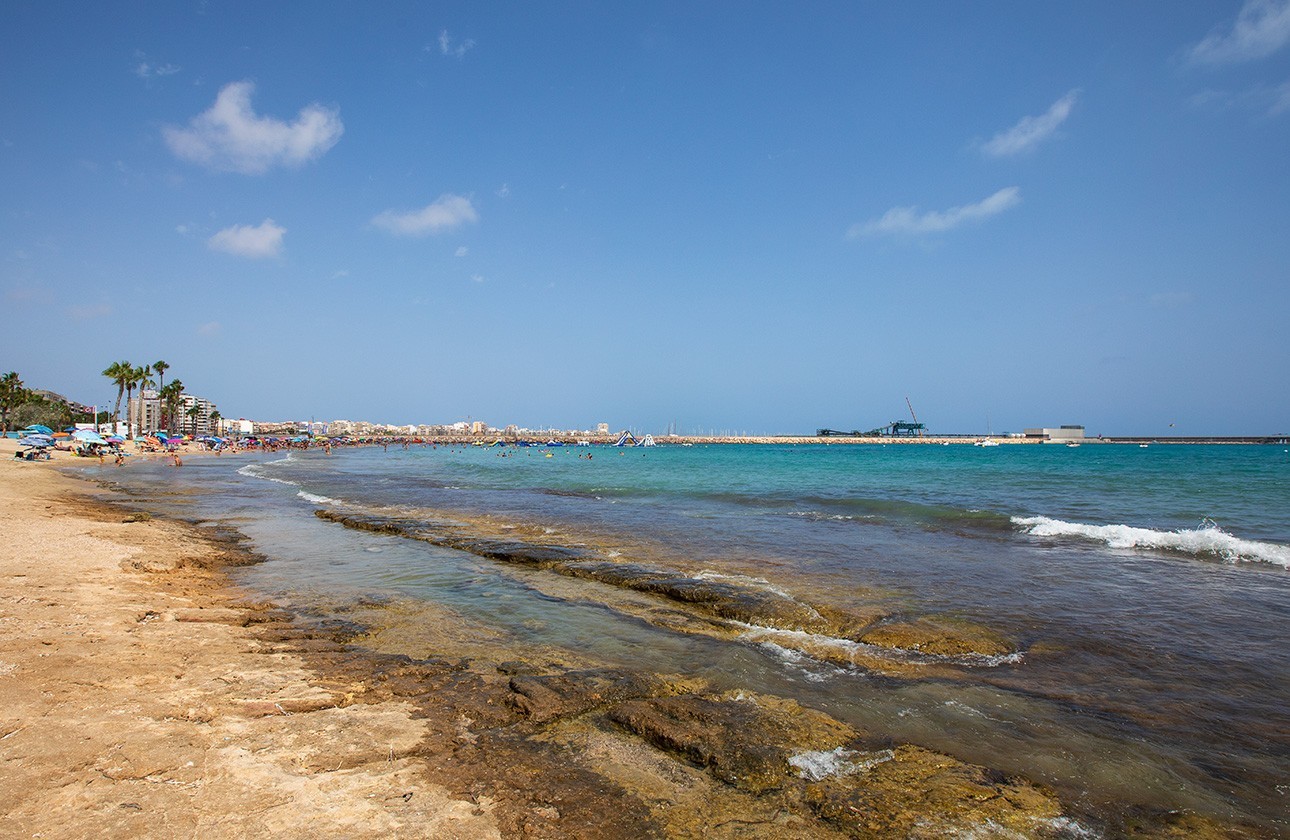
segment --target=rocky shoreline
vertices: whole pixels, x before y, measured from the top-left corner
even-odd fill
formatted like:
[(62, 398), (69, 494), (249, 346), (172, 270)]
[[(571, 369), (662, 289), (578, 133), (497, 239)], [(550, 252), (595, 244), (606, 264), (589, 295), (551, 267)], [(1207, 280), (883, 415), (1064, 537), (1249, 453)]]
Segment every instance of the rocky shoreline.
[[(8, 636), (0, 645), (3, 762), (0, 828), (7, 834), (234, 837), (264, 831), (291, 838), (345, 831), (347, 836), (522, 837), (1090, 837), (1054, 793), (1038, 785), (851, 726), (784, 698), (724, 690), (675, 676), (602, 667), (564, 651), (522, 649), (461, 622), (447, 609), (389, 601), (315, 610), (259, 601), (229, 585), (226, 569), (258, 560), (233, 538), (131, 512), (112, 499), (91, 499), (84, 485), (29, 465), (7, 465), (0, 484), (6, 533), (13, 535), (0, 589)], [(633, 591), (666, 598), (722, 622), (741, 592), (667, 584), (653, 569)], [(1252, 836), (1192, 816), (1153, 814), (1107, 832), (1136, 836)], [(435, 653), (414, 657), (377, 650), (402, 620), (415, 621)], [(956, 645), (944, 624), (910, 624), (910, 637), (889, 621), (887, 644)], [(522, 561), (565, 564), (575, 576), (600, 562), (553, 552)], [(489, 551), (510, 557), (516, 552), (494, 544)]]

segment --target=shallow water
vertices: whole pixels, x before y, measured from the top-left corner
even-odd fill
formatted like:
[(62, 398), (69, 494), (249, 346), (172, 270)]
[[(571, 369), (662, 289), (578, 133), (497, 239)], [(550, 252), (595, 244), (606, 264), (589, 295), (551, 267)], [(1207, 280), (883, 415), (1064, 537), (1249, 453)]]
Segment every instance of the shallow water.
[[(718, 686), (789, 695), (886, 740), (909, 741), (1052, 785), (1092, 827), (1128, 808), (1187, 809), (1255, 824), (1270, 835), (1285, 834), (1290, 760), (1290, 653), (1283, 641), (1290, 592), (1290, 454), (1271, 446), (1045, 446), (706, 446), (644, 449), (509, 449), (390, 448), (192, 459), (179, 471), (156, 462), (96, 470), (157, 511), (238, 526), (270, 561), (240, 573), (246, 585), (302, 603), (390, 595), (433, 602), (521, 644), (566, 649), (605, 663), (705, 677)], [(895, 679), (810, 658), (789, 631), (752, 627), (738, 640), (664, 630), (620, 608), (606, 587), (403, 537), (350, 530), (312, 515), (318, 508), (398, 515), (428, 522), (487, 517), (494, 528), (543, 533), (564, 544), (584, 544), (601, 556), (665, 566), (698, 577), (753, 581), (810, 604), (909, 615), (949, 615), (984, 624), (1015, 640), (1020, 655), (979, 661), (929, 662), (929, 678)]]

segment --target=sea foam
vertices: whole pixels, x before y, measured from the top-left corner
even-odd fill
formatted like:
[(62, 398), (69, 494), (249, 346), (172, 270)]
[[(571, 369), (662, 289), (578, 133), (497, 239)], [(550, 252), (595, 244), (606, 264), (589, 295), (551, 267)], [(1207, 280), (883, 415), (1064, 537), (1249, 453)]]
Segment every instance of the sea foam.
[(314, 494), (302, 490), (297, 492), (297, 496), (312, 503), (321, 505), (338, 504), (345, 504), (342, 501), (325, 496)]
[(810, 751), (789, 757), (788, 763), (798, 770), (799, 776), (810, 781), (820, 781), (831, 776), (846, 776), (867, 771), (880, 764), (894, 759), (894, 753), (891, 749), (872, 753), (862, 753), (841, 747), (827, 751)]
[(1207, 520), (1197, 528), (1166, 531), (1123, 525), (1095, 525), (1068, 522), (1041, 516), (1011, 518), (1014, 524), (1023, 527), (1029, 535), (1047, 537), (1075, 537), (1102, 542), (1112, 548), (1127, 549), (1136, 548), (1172, 551), (1203, 557), (1216, 557), (1231, 562), (1263, 562), (1290, 568), (1290, 546), (1238, 538), (1224, 531), (1214, 522)]
[(273, 477), (263, 474), (262, 470), (263, 464), (253, 463), (244, 466), (238, 469), (237, 473), (244, 476), (265, 480), (290, 486), (299, 486), (297, 482)]

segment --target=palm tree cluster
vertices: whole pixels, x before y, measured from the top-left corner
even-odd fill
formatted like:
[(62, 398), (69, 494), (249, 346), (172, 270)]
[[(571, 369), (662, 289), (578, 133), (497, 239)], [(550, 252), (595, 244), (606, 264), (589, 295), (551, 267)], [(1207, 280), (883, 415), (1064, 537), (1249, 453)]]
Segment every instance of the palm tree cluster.
[[(138, 418), (140, 428), (135, 430), (135, 419), (128, 410), (129, 402), (136, 388), (142, 393), (144, 389), (157, 387), (161, 410), (160, 424), (168, 430), (172, 429), (172, 423), (177, 425), (184, 394), (184, 385), (180, 379), (172, 379), (170, 383), (165, 383), (165, 373), (171, 366), (162, 359), (142, 366), (136, 366), (126, 360), (110, 364), (102, 373), (116, 385), (119, 390), (112, 414), (113, 425), (119, 420), (122, 397), (126, 398), (127, 406), (126, 431), (129, 438), (142, 431), (143, 414), (141, 409)], [(191, 432), (196, 434), (200, 410), (195, 406), (184, 413), (191, 418)], [(218, 419), (218, 412), (212, 410), (210, 416), (212, 420)], [(155, 373), (157, 380), (152, 378)]]

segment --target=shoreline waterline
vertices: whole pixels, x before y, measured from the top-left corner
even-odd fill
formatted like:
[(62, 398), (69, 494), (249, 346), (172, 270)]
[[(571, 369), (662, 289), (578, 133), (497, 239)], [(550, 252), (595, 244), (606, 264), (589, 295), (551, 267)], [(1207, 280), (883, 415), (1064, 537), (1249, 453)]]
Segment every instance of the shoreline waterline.
[[(357, 591), (412, 593), (414, 598), (457, 599), (453, 606), (465, 610), (462, 619), (500, 626), (515, 645), (525, 637), (568, 650), (602, 643), (609, 652), (592, 656), (603, 661), (631, 661), (641, 645), (656, 646), (682, 661), (696, 651), (686, 652), (686, 645), (694, 646), (696, 620), (692, 614), (682, 620), (675, 609), (659, 602), (656, 594), (639, 592), (609, 596), (601, 582), (578, 580), (487, 558), (462, 559), (460, 550), (383, 534), (337, 535), (338, 525), (321, 522), (313, 514), (316, 509), (354, 500), (335, 483), (340, 477), (326, 478), (333, 469), (364, 476), (365, 487), (395, 464), (415, 466), (422, 477), (448, 467), (475, 472), (484, 467), (510, 470), (559, 467), (575, 478), (574, 464), (588, 465), (573, 458), (573, 452), (560, 453), (568, 458), (528, 462), (499, 459), (478, 450), (424, 454), (397, 452), (392, 448), (387, 454), (377, 450), (352, 450), (339, 458), (295, 452), (290, 458), (248, 459), (256, 467), (243, 470), (243, 479), (262, 481), (249, 473), (267, 472), (277, 480), (256, 484), (277, 501), (257, 503), (253, 519), (280, 509), (283, 517), (263, 526), (243, 522), (253, 534), (253, 541), (270, 543), (270, 555), (281, 550), (286, 556), (307, 544), (314, 556), (283, 560), (276, 575), (269, 574), (271, 563), (248, 572), (268, 591), (281, 592), (296, 588), (307, 593), (322, 593), (359, 584)], [(846, 695), (873, 682), (851, 663), (838, 663), (837, 654), (816, 649), (816, 657), (804, 655), (802, 649), (785, 648), (772, 639), (749, 637), (734, 643), (735, 649), (748, 650), (729, 662), (731, 673), (761, 674), (750, 679), (776, 693), (786, 693), (818, 708), (826, 708), (846, 720), (860, 721), (859, 709), (878, 710), (879, 731), (903, 732), (926, 744), (932, 742), (963, 756), (977, 756), (982, 763), (998, 767), (999, 761), (989, 761), (991, 750), (1013, 751), (1019, 747), (997, 739), (1008, 731), (988, 718), (1012, 719), (1011, 728), (1052, 728), (1053, 733), (1088, 725), (1079, 716), (1062, 724), (1046, 710), (1049, 703), (1104, 710), (1097, 715), (1112, 715), (1093, 728), (1106, 730), (1092, 737), (1085, 746), (1091, 753), (1121, 750), (1142, 735), (1133, 732), (1140, 725), (1157, 730), (1165, 720), (1153, 720), (1160, 715), (1122, 703), (1081, 677), (1072, 681), (1074, 665), (1084, 670), (1105, 655), (1097, 638), (1061, 640), (1070, 634), (1064, 629), (1028, 630), (1029, 619), (1019, 624), (1009, 616), (1010, 608), (997, 614), (1004, 621), (999, 627), (1016, 640), (1023, 655), (1023, 663), (985, 672), (973, 671), (971, 680), (951, 679), (948, 690), (939, 687), (939, 680), (918, 679), (882, 697), (878, 692), (863, 694), (864, 702), (857, 706), (858, 696), (845, 700)], [(603, 558), (623, 562), (653, 557), (656, 561), (673, 555), (679, 547), (684, 553), (684, 566), (695, 577), (706, 572), (717, 575), (759, 577), (797, 597), (829, 592), (829, 575), (815, 582), (814, 573), (802, 578), (798, 560), (785, 566), (784, 559), (756, 550), (742, 564), (732, 565), (720, 550), (708, 557), (704, 543), (675, 544), (670, 538), (652, 546), (640, 542), (641, 531), (636, 528), (620, 529), (609, 520), (597, 521), (594, 509), (614, 511), (625, 501), (591, 493), (543, 495), (539, 514), (527, 513), (524, 499), (491, 491), (482, 495), (489, 502), (482, 506), (474, 500), (481, 491), (446, 488), (432, 491), (455, 501), (453, 506), (439, 508), (436, 517), (430, 507), (395, 498), (385, 500), (385, 515), (409, 516), (433, 523), (454, 522), (459, 526), (469, 524), (473, 510), (494, 528), (490, 538), (506, 536), (513, 540), (539, 545), (555, 542), (581, 545), (615, 556)], [(1156, 578), (1167, 570), (1172, 578), (1185, 571), (1185, 580), (1175, 585), (1211, 587), (1229, 575), (1244, 587), (1267, 576), (1256, 574), (1253, 578), (1239, 570), (1224, 571), (1225, 567), (1191, 561), (1165, 569), (1149, 553), (1134, 561), (1126, 570)], [(1007, 524), (1007, 516), (975, 524), (976, 514), (962, 521), (972, 526), (969, 546), (992, 552), (1004, 549), (1010, 554), (1022, 550), (1021, 560), (1033, 564), (1034, 551), (1052, 552), (1041, 543), (1027, 550), (1025, 538), (1017, 545), (1019, 529)], [(903, 581), (896, 589), (881, 595), (882, 586), (876, 588), (885, 609), (911, 618), (944, 613), (946, 607), (898, 590), (908, 588), (910, 567), (886, 581)], [(1206, 782), (1186, 766), (1194, 760), (1184, 752), (1168, 761), (1177, 763), (1182, 775), (1171, 769), (1162, 776), (1193, 791), (1179, 800), (1167, 794), (1167, 786), (1153, 795), (1184, 809), (1189, 796), (1195, 796)], [(863, 525), (867, 541), (896, 527), (894, 550), (914, 536), (916, 545), (930, 537), (934, 545), (945, 539), (962, 539), (921, 530), (910, 532), (902, 511), (898, 520), (890, 520), (890, 512), (884, 514), (893, 524)], [(1163, 748), (1163, 741), (1130, 762), (1146, 761), (1143, 771), (1109, 767), (1094, 771), (1107, 777), (1096, 784), (1115, 789), (1117, 776), (1136, 777), (1160, 757), (1151, 758), (1151, 751)], [(855, 535), (854, 527), (870, 520), (846, 521), (809, 519), (802, 526), (835, 534)], [(1104, 564), (1110, 559), (1094, 546), (1084, 549), (1073, 546), (1061, 549), (1068, 562)], [(1060, 790), (1069, 786), (1070, 770), (1045, 769), (1046, 762), (1041, 761), (1025, 774), (1044, 779), (1050, 774)], [(682, 468), (684, 463), (660, 463), (655, 453), (643, 461), (621, 460), (622, 468), (639, 470), (652, 463), (670, 470)], [(1242, 812), (1215, 800), (1206, 810), (1230, 818)], [(602, 604), (608, 597), (614, 618), (607, 625), (605, 607), (571, 609), (575, 604)], [(705, 518), (697, 520), (706, 530), (729, 527), (727, 520)], [(1266, 737), (1275, 729), (1275, 714), (1265, 726), (1254, 728), (1251, 738)], [(729, 651), (729, 632), (722, 630), (712, 651)], [(672, 530), (671, 520), (661, 519), (655, 523), (670, 536), (692, 539)], [(1094, 797), (1099, 803), (1092, 810), (1105, 817), (1107, 794)], [(1071, 614), (1071, 621), (1102, 621), (1095, 615)], [(370, 515), (383, 506), (370, 499), (361, 505)], [(620, 629), (640, 620), (651, 630)], [(1019, 706), (1019, 700), (1037, 692), (1038, 706), (1029, 700)], [(952, 529), (963, 527), (957, 515), (949, 520)], [(688, 451), (673, 449), (673, 457), (688, 458)], [(390, 488), (417, 486), (400, 479)], [(699, 657), (726, 657), (727, 653), (699, 653)], [(725, 685), (736, 686), (741, 678), (725, 678)], [(411, 641), (417, 635), (404, 628), (403, 637)], [(636, 515), (644, 515), (645, 509), (634, 503)], [(584, 635), (607, 633), (609, 637), (598, 639)], [(1156, 737), (1170, 737), (1166, 726)], [(1265, 771), (1275, 775), (1276, 760)], [(774, 517), (768, 521), (780, 528), (783, 523)], [(916, 522), (926, 515), (914, 510)], [(451, 485), (456, 479), (432, 483)], [(504, 606), (506, 615), (497, 613), (498, 606)], [(568, 628), (555, 626), (568, 619)], [(802, 642), (818, 646), (819, 639)], [(276, 535), (255, 531), (278, 530)], [(594, 598), (586, 587), (597, 589)], [(473, 539), (486, 537), (480, 530)], [(940, 522), (940, 513), (930, 522)], [(226, 462), (219, 470), (230, 469)]]

